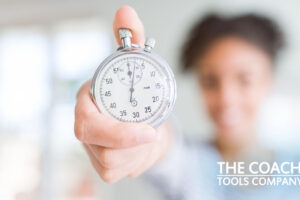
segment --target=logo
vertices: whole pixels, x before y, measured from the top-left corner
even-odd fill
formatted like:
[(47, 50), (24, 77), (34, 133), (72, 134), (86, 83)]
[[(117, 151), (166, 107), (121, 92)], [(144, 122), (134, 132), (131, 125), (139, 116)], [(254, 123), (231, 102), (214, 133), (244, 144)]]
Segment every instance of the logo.
[(217, 176), (218, 185), (229, 186), (283, 186), (300, 186), (300, 162), (285, 162), (279, 163), (275, 162), (271, 163), (267, 162), (251, 162), (246, 164), (245, 162), (217, 162), (219, 169), (219, 173)]

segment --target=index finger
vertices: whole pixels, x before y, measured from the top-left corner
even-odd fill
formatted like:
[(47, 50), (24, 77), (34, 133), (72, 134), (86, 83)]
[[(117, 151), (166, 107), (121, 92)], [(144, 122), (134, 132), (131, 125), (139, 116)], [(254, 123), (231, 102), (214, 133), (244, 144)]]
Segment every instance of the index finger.
[(119, 33), (118, 32), (120, 28), (126, 28), (131, 30), (132, 34), (132, 43), (137, 44), (141, 46), (143, 46), (145, 41), (144, 31), (144, 27), (135, 10), (132, 8), (128, 6), (122, 6), (122, 7), (118, 9), (115, 15), (113, 26), (114, 31), (116, 39), (119, 45), (121, 45), (121, 41), (119, 37)]
[(145, 124), (131, 123), (127, 123), (121, 122), (109, 116), (100, 113), (90, 97), (89, 90), (91, 83), (90, 81), (85, 84), (82, 87), (79, 91), (77, 97), (77, 102), (75, 110), (75, 133), (78, 139), (84, 143), (93, 144), (105, 147), (118, 148), (122, 148), (129, 147), (151, 142), (155, 140), (157, 135), (155, 129), (150, 126)]

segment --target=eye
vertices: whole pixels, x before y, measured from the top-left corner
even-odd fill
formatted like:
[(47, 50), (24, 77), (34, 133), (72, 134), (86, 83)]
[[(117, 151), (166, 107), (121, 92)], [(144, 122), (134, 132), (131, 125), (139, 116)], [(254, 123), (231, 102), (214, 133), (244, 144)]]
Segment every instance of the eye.
[(203, 88), (210, 89), (214, 89), (218, 87), (218, 80), (215, 76), (209, 75), (205, 75), (207, 76), (202, 76), (201, 79), (201, 81)]

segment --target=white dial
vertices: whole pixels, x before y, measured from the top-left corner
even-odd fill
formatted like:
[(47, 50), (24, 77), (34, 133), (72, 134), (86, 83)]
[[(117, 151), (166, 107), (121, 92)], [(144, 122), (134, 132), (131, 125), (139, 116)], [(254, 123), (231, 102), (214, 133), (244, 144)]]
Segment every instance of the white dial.
[(123, 122), (138, 122), (151, 124), (155, 126), (168, 114), (175, 100), (176, 87), (174, 78), (168, 67), (163, 65), (163, 62), (159, 62), (151, 56), (149, 56), (145, 53), (138, 52), (134, 52), (121, 53), (106, 61), (97, 71), (94, 77), (92, 91), (95, 101), (99, 108), (100, 112), (107, 114)]

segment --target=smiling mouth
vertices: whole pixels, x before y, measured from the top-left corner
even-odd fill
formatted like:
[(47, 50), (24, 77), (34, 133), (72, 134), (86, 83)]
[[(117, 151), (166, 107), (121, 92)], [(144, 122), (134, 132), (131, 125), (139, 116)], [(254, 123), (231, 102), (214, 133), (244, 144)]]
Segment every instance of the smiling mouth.
[(216, 120), (219, 126), (226, 128), (232, 128), (236, 127), (240, 125), (242, 120), (242, 116), (241, 112), (234, 110), (227, 110), (222, 112), (217, 115), (217, 120)]

